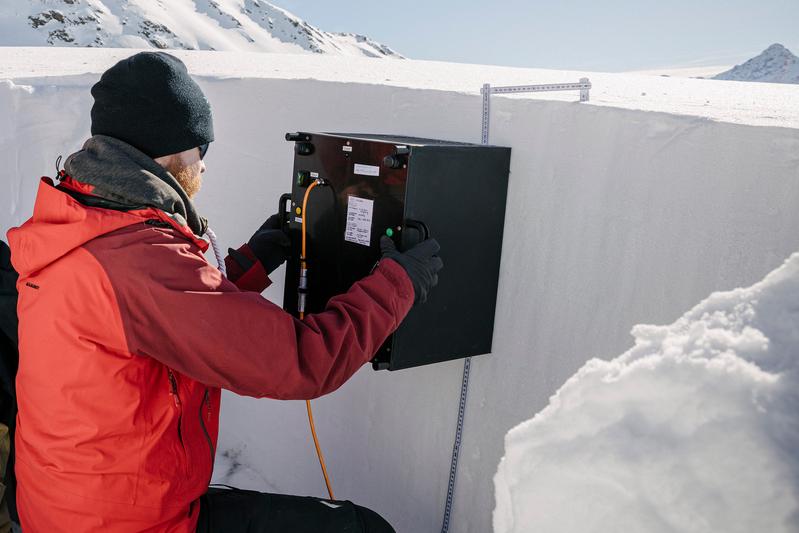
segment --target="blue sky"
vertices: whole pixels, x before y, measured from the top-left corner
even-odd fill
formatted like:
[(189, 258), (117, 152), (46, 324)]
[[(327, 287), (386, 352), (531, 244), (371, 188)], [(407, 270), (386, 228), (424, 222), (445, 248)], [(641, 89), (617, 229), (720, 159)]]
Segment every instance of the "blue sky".
[(494, 2), (466, 0), (405, 0), (401, 3), (370, 0), (271, 0), (277, 4), (326, 31), (345, 31), (365, 34), (412, 58), (460, 62), (532, 67), (616, 71), (679, 66), (733, 65), (756, 55), (772, 43), (781, 42), (799, 56), (799, 0), (636, 0), (548, 0), (499, 0)]

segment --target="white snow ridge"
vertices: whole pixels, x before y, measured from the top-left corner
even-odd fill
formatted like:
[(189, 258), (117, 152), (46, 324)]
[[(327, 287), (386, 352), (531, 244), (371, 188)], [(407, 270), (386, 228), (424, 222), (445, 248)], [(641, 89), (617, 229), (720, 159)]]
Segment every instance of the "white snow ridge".
[(401, 59), (401, 55), (390, 48), (361, 35), (324, 32), (285, 10), (261, 0), (108, 0), (12, 0), (0, 4), (0, 46), (71, 46), (277, 52), (284, 53), (315, 53)]
[(635, 347), (612, 361), (592, 359), (551, 398), (549, 405), (532, 419), (512, 429), (505, 438), (506, 452), (495, 477), (496, 505), (493, 518), (495, 533), (549, 532), (716, 532), (735, 533), (799, 531), (799, 321), (799, 252), (763, 280), (748, 288), (713, 294), (670, 326), (641, 325), (634, 327)]
[(788, 83), (799, 84), (799, 58), (781, 44), (773, 44), (759, 55), (729, 70), (717, 75), (712, 79), (740, 81), (753, 81), (777, 83)]

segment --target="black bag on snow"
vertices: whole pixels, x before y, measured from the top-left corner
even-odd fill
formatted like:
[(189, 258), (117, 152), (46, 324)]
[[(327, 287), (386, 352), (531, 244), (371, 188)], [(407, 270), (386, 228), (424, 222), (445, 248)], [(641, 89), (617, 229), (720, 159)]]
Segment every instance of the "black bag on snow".
[(16, 283), (18, 276), (11, 265), (10, 260), (10, 251), (5, 242), (0, 241), (0, 422), (8, 427), (11, 446), (10, 453), (3, 482), (6, 487), (5, 494), (10, 516), (17, 523), (18, 519), (15, 499), (16, 483), (14, 472), (14, 434), (17, 409), (15, 386), (15, 379), (18, 367), (18, 328)]

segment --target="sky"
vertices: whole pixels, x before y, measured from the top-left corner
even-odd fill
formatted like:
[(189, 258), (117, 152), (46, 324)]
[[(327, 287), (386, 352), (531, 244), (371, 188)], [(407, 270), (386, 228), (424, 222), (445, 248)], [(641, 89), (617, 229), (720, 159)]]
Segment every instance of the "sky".
[(373, 0), (271, 0), (276, 4), (324, 30), (364, 34), (393, 48), (409, 58), (513, 66), (602, 71), (619, 71), (715, 65), (732, 66), (758, 54), (773, 43), (780, 42), (799, 56), (799, 0), (548, 0), (497, 0), (493, 2), (469, 0), (405, 0), (401, 3), (377, 2)]

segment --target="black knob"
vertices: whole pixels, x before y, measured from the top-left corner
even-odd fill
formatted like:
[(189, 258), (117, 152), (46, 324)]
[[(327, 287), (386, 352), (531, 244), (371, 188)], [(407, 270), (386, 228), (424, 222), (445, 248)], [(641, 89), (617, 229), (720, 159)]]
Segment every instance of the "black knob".
[(393, 154), (395, 155), (389, 155), (384, 157), (383, 161), (383, 165), (392, 169), (398, 169), (403, 168), (406, 162), (406, 158), (404, 156)]
[(303, 156), (311, 155), (314, 151), (314, 145), (310, 143), (306, 142), (299, 142), (295, 144), (295, 154)]
[(285, 134), (285, 139), (288, 141), (292, 141), (296, 142), (303, 141), (310, 141), (311, 139), (310, 134), (302, 132), (290, 132)]

